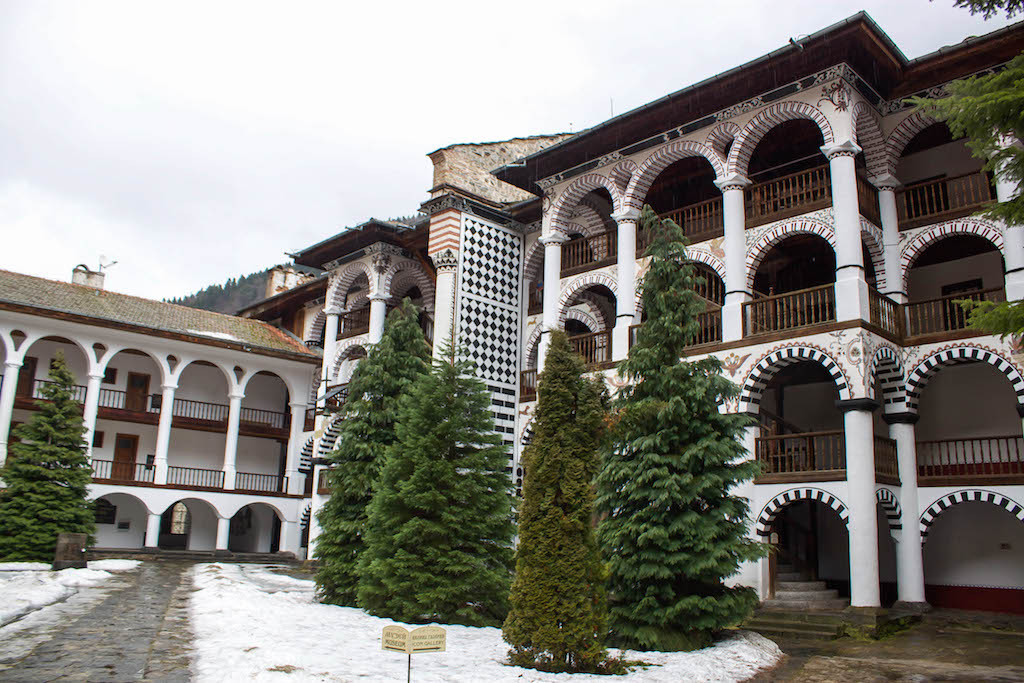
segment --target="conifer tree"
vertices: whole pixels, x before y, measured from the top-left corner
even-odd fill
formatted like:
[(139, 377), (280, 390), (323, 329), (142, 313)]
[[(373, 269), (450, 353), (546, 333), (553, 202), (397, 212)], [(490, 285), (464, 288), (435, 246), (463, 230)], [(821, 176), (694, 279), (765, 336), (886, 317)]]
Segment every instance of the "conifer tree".
[(341, 410), (342, 425), (337, 449), (328, 456), (335, 466), (331, 474), (331, 496), (316, 515), (322, 531), (316, 542), (315, 556), (319, 561), (316, 577), (317, 591), (322, 602), (351, 606), (356, 605), (357, 560), (363, 550), (367, 508), (388, 447), (394, 442), (399, 399), (410, 387), (416, 379), (429, 371), (430, 352), (418, 323), (416, 308), (407, 300), (390, 313), (381, 340), (369, 349), (367, 356), (357, 366), (350, 381), (348, 397)]
[(472, 363), (454, 359), (448, 348), (443, 359), (435, 362), (431, 373), (420, 378), (400, 401), (396, 431), (397, 440), (389, 450), (370, 508), (366, 534), (366, 548), (360, 558), (359, 605), (373, 614), (406, 622), (437, 622), (473, 625), (498, 625), (506, 613), (513, 555), (512, 483), (505, 471), (507, 450), (493, 430), (489, 396), (483, 383), (472, 376)]
[(509, 655), (512, 664), (550, 671), (596, 672), (605, 656), (606, 607), (604, 589), (604, 571), (593, 528), (594, 493), (592, 488), (599, 461), (598, 449), (606, 416), (603, 382), (585, 379), (583, 359), (572, 351), (564, 331), (553, 331), (544, 369), (539, 378), (539, 397), (534, 425), (534, 438), (523, 454), (524, 479), (515, 574), (510, 596), (510, 613), (503, 626), (504, 639), (512, 646)]
[(87, 533), (91, 545), (95, 528), (94, 506), (87, 498), (92, 470), (87, 459), (81, 404), (73, 399), (74, 376), (67, 368), (62, 352), (57, 352), (49, 373), (50, 382), (43, 384), (40, 390), (43, 400), (36, 401), (37, 410), (27, 422), (17, 427), (13, 435), (20, 441), (12, 445), (10, 455), (0, 472), (5, 488), (0, 494), (0, 559), (11, 561), (49, 561), (53, 559), (58, 533)]
[(641, 291), (648, 319), (639, 330), (638, 339), (618, 371), (629, 382), (615, 401), (618, 419), (598, 479), (597, 507), (604, 516), (597, 533), (609, 569), (609, 641), (621, 646), (668, 651), (708, 646), (715, 632), (743, 621), (757, 603), (753, 589), (725, 586), (722, 580), (736, 573), (741, 562), (759, 557), (763, 548), (746, 536), (748, 501), (730, 492), (735, 486), (754, 477), (759, 471), (738, 440), (749, 421), (745, 416), (720, 413), (718, 404), (737, 393), (735, 385), (721, 375), (719, 360), (711, 357), (692, 362), (680, 359), (699, 328), (696, 317), (706, 306), (693, 291), (694, 279), (681, 229), (671, 220), (662, 220), (647, 206), (640, 220), (654, 238), (646, 253), (653, 258)]

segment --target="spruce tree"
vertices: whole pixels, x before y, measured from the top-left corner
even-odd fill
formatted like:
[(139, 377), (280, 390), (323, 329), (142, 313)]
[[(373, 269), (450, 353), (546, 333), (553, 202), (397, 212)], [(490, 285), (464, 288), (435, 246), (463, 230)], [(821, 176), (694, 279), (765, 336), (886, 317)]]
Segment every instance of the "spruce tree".
[(36, 401), (37, 409), (29, 420), (15, 429), (14, 436), (20, 441), (13, 444), (0, 476), (6, 488), (0, 492), (0, 558), (9, 561), (49, 561), (53, 559), (58, 533), (87, 533), (90, 545), (95, 531), (95, 514), (93, 505), (87, 498), (91, 475), (91, 468), (86, 456), (81, 404), (73, 399), (74, 376), (67, 368), (62, 352), (57, 352), (49, 373), (50, 381), (41, 387), (42, 400)]
[(412, 623), (435, 622), (472, 625), (499, 625), (506, 612), (513, 557), (512, 540), (514, 534), (511, 480), (505, 471), (507, 450), (493, 430), (489, 396), (483, 383), (472, 376), (473, 368), (468, 361), (452, 359), (436, 361), (430, 374), (420, 377), (400, 401), (396, 431), (397, 440), (390, 448), (369, 511), (365, 550), (360, 558), (359, 605), (374, 615)]
[(512, 646), (509, 655), (512, 664), (550, 671), (596, 672), (605, 656), (606, 607), (604, 588), (604, 571), (593, 528), (594, 493), (593, 484), (599, 463), (598, 449), (606, 417), (603, 381), (584, 379), (584, 361), (572, 351), (564, 331), (554, 331), (541, 375), (533, 441), (523, 454), (524, 480), (515, 575), (510, 594), (510, 613), (503, 626), (504, 639)]
[(758, 463), (748, 459), (739, 439), (750, 420), (745, 416), (720, 413), (718, 404), (736, 394), (737, 386), (721, 375), (719, 360), (711, 357), (689, 363), (681, 359), (687, 344), (693, 340), (698, 329), (696, 317), (706, 306), (693, 291), (694, 279), (681, 229), (672, 221), (660, 219), (646, 206), (641, 223), (654, 238), (646, 253), (653, 258), (641, 290), (648, 319), (639, 330), (638, 339), (618, 371), (629, 382), (616, 399), (617, 419), (598, 479), (597, 507), (603, 516), (597, 535), (609, 568), (609, 641), (624, 647), (669, 651), (705, 647), (716, 631), (740, 623), (756, 606), (757, 596), (751, 588), (725, 586), (722, 580), (736, 573), (741, 562), (760, 557), (763, 547), (747, 537), (748, 502), (730, 491), (759, 472)]
[(363, 550), (367, 508), (387, 449), (394, 441), (399, 398), (406, 392), (416, 379), (429, 371), (430, 350), (417, 321), (417, 309), (406, 299), (401, 306), (390, 312), (381, 341), (370, 348), (366, 357), (357, 366), (350, 381), (348, 397), (341, 410), (342, 425), (337, 449), (328, 456), (335, 466), (331, 474), (331, 496), (316, 515), (322, 531), (317, 540), (315, 556), (320, 562), (315, 576), (320, 601), (354, 607), (358, 581), (357, 560)]

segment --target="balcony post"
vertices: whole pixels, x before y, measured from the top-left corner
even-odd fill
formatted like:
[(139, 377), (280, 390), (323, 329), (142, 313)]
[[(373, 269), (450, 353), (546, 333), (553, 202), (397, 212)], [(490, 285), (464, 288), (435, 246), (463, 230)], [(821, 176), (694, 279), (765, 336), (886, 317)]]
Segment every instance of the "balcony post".
[(901, 486), (899, 496), (902, 515), (900, 536), (897, 543), (897, 568), (898, 600), (901, 605), (918, 608), (926, 606), (921, 536), (918, 521), (919, 500), (918, 495), (918, 467), (917, 463), (915, 425), (919, 416), (912, 413), (887, 413), (882, 417), (889, 426), (890, 438), (896, 441), (898, 467)]
[(743, 303), (750, 300), (752, 295), (747, 286), (745, 220), (744, 192), (750, 181), (742, 175), (734, 174), (715, 181), (723, 195), (723, 219), (725, 262), (725, 274), (724, 283), (726, 291), (722, 314), (722, 342), (728, 342), (743, 339)]
[(454, 327), (454, 313), (456, 286), (456, 273), (458, 265), (458, 254), (450, 248), (430, 255), (436, 269), (435, 299), (434, 312), (435, 310), (433, 357), (440, 358), (442, 349), (452, 338)]
[(223, 468), (224, 476), (223, 489), (232, 491), (235, 487), (237, 449), (241, 404), (244, 394), (240, 392), (232, 392), (229, 396), (229, 411)]
[(629, 349), (629, 327), (635, 323), (636, 303), (636, 242), (637, 222), (641, 213), (636, 208), (630, 208), (612, 216), (618, 225), (617, 244), (617, 263), (618, 283), (616, 299), (616, 320), (612, 334), (612, 360), (618, 361), (627, 357)]
[(538, 239), (544, 246), (544, 273), (543, 310), (541, 334), (538, 344), (538, 373), (543, 370), (547, 350), (550, 338), (550, 331), (558, 328), (559, 318), (558, 304), (561, 288), (561, 249), (564, 242), (568, 241), (568, 236), (561, 232), (553, 231)]
[(852, 607), (880, 607), (877, 515), (875, 489), (874, 442), (872, 413), (879, 405), (870, 399), (837, 400), (836, 405), (844, 414), (847, 485), (848, 491), (846, 503), (849, 507), (848, 525)]
[(900, 263), (899, 228), (895, 191), (901, 183), (893, 176), (887, 174), (869, 179), (871, 183), (877, 188), (880, 213), (881, 227), (883, 235), (883, 257), (886, 285), (886, 291), (881, 292), (898, 303), (906, 303), (907, 295), (903, 285), (903, 280)]
[(291, 418), (290, 431), (286, 458), (285, 475), (288, 479), (286, 492), (292, 494), (302, 494), (303, 484), (299, 476), (298, 467), (303, 441), (304, 418), (307, 406), (306, 402), (289, 402)]
[(98, 374), (90, 373), (88, 377), (85, 403), (83, 409), (83, 424), (86, 430), (84, 436), (86, 447), (86, 456), (91, 462), (92, 452), (92, 444), (94, 436), (97, 418), (100, 388), (103, 377), (102, 371)]
[(836, 255), (836, 280), (835, 287), (837, 321), (870, 320), (868, 293), (864, 272), (859, 206), (856, 181), (855, 158), (862, 150), (856, 143), (849, 139), (830, 145), (821, 146), (821, 150), (829, 160), (833, 206)]
[(217, 522), (217, 529), (215, 545), (215, 551), (227, 551), (228, 549), (230, 525), (230, 518), (222, 517), (218, 517)]
[(162, 514), (158, 513), (148, 513), (147, 520), (147, 527), (144, 540), (144, 546), (148, 548), (157, 548), (158, 546)]
[(4, 364), (2, 387), (0, 387), (0, 467), (6, 462), (9, 436), (18, 377), (22, 363), (14, 360), (7, 360)]
[(370, 302), (369, 328), (368, 335), (368, 342), (372, 344), (378, 343), (382, 337), (385, 321), (387, 309), (386, 310), (387, 296), (380, 294), (375, 294), (369, 298)]
[(154, 461), (154, 484), (163, 485), (167, 484), (169, 442), (173, 416), (173, 406), (177, 384), (163, 384), (162, 389), (160, 412)]

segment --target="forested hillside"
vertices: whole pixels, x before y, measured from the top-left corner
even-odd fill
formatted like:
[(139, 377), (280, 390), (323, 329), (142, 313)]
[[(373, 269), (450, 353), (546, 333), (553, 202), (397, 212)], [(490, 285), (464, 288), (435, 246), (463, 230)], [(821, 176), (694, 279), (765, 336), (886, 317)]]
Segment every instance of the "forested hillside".
[(222, 285), (217, 284), (211, 285), (195, 293), (179, 298), (169, 299), (168, 302), (200, 309), (229, 314), (235, 314), (238, 310), (264, 298), (269, 269), (235, 278), (230, 278)]

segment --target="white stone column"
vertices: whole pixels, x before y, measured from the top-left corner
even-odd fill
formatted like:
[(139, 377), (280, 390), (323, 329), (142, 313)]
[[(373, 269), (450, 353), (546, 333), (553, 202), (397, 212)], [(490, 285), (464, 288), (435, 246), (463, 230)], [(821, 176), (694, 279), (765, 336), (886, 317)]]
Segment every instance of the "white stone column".
[(280, 529), (279, 544), (279, 552), (290, 552), (298, 556), (300, 547), (299, 545), (300, 539), (299, 526), (297, 522), (282, 520)]
[(241, 404), (244, 394), (240, 393), (230, 393), (229, 398), (229, 412), (226, 437), (223, 468), (224, 476), (224, 489), (232, 491), (235, 487), (236, 463)]
[(880, 607), (877, 516), (875, 491), (874, 438), (872, 412), (878, 405), (869, 399), (855, 399), (850, 401), (840, 401), (836, 404), (844, 413), (846, 460), (849, 546), (852, 607)]
[(880, 213), (881, 227), (883, 235), (883, 254), (884, 272), (886, 284), (884, 294), (898, 303), (906, 303), (907, 295), (904, 288), (900, 262), (899, 229), (895, 192), (901, 183), (893, 176), (886, 174), (871, 179), (872, 184), (877, 188)]
[(740, 340), (743, 336), (743, 303), (750, 300), (752, 295), (747, 286), (745, 208), (745, 188), (751, 183), (746, 177), (734, 174), (714, 182), (723, 193), (723, 216), (725, 263), (725, 300), (722, 310), (722, 324), (723, 342)]
[(299, 461), (303, 444), (303, 427), (307, 405), (302, 402), (293, 402), (289, 403), (291, 421), (286, 460), (285, 474), (288, 479), (287, 493), (294, 494), (303, 494), (303, 481), (298, 472)]
[(83, 424), (86, 430), (84, 437), (86, 445), (86, 456), (91, 462), (92, 454), (92, 444), (94, 436), (98, 411), (99, 396), (101, 383), (103, 378), (103, 374), (88, 374), (87, 389), (85, 403), (83, 409)]
[(330, 368), (337, 350), (338, 345), (337, 340), (339, 324), (339, 318), (341, 313), (340, 309), (333, 307), (325, 309), (324, 349), (321, 373), (321, 383), (319, 389), (320, 394), (324, 393), (326, 390), (330, 372)]
[(629, 328), (635, 323), (636, 303), (636, 242), (637, 222), (641, 213), (636, 209), (629, 209), (621, 213), (612, 215), (618, 226), (617, 243), (617, 269), (618, 281), (616, 301), (616, 320), (612, 335), (612, 359), (618, 361), (627, 357), (629, 349)]
[(542, 330), (538, 345), (538, 373), (543, 370), (548, 346), (550, 342), (550, 331), (559, 328), (559, 313), (558, 306), (561, 289), (561, 245), (568, 240), (568, 236), (561, 232), (553, 231), (538, 239), (544, 246), (544, 280), (543, 303)]
[(368, 342), (372, 344), (378, 343), (381, 339), (383, 333), (387, 309), (386, 310), (387, 296), (376, 294), (369, 298), (370, 302), (369, 330), (368, 335)]
[(458, 261), (458, 253), (450, 249), (430, 255), (436, 270), (435, 295), (435, 309), (433, 352), (433, 358), (440, 358), (443, 346), (453, 339), (455, 318), (456, 284)]
[(849, 139), (830, 145), (822, 146), (821, 150), (829, 160), (833, 206), (836, 255), (836, 279), (835, 288), (837, 321), (869, 320), (867, 283), (865, 279), (856, 178), (855, 157), (862, 149)]
[(0, 389), (0, 467), (4, 464), (7, 456), (8, 442), (13, 412), (13, 407), (16, 394), (18, 375), (22, 365), (20, 361), (7, 360), (4, 365), (2, 385)]
[(154, 461), (154, 484), (163, 485), (167, 484), (169, 444), (173, 415), (173, 406), (177, 384), (164, 384), (162, 388), (161, 404)]
[[(1007, 299), (1011, 301), (1024, 299), (1024, 225), (1013, 225), (1003, 224), (1004, 247), (1005, 285)], [(1009, 201), (1015, 197), (1018, 191), (1014, 184), (1003, 179), (998, 173), (996, 179), (996, 191), (997, 199), (1000, 203)]]
[(157, 513), (148, 513), (147, 524), (147, 528), (145, 533), (144, 546), (148, 548), (158, 548), (161, 519), (162, 515)]
[(217, 524), (217, 529), (215, 545), (215, 549), (218, 551), (227, 551), (229, 542), (230, 518), (224, 518), (218, 517)]
[(911, 606), (922, 606), (926, 603), (923, 564), (922, 545), (918, 520), (919, 501), (918, 496), (916, 442), (915, 426), (918, 416), (910, 413), (887, 414), (883, 417), (889, 425), (890, 438), (896, 441), (897, 457), (901, 487), (899, 497), (902, 515), (900, 536), (897, 546), (897, 577), (899, 602)]

